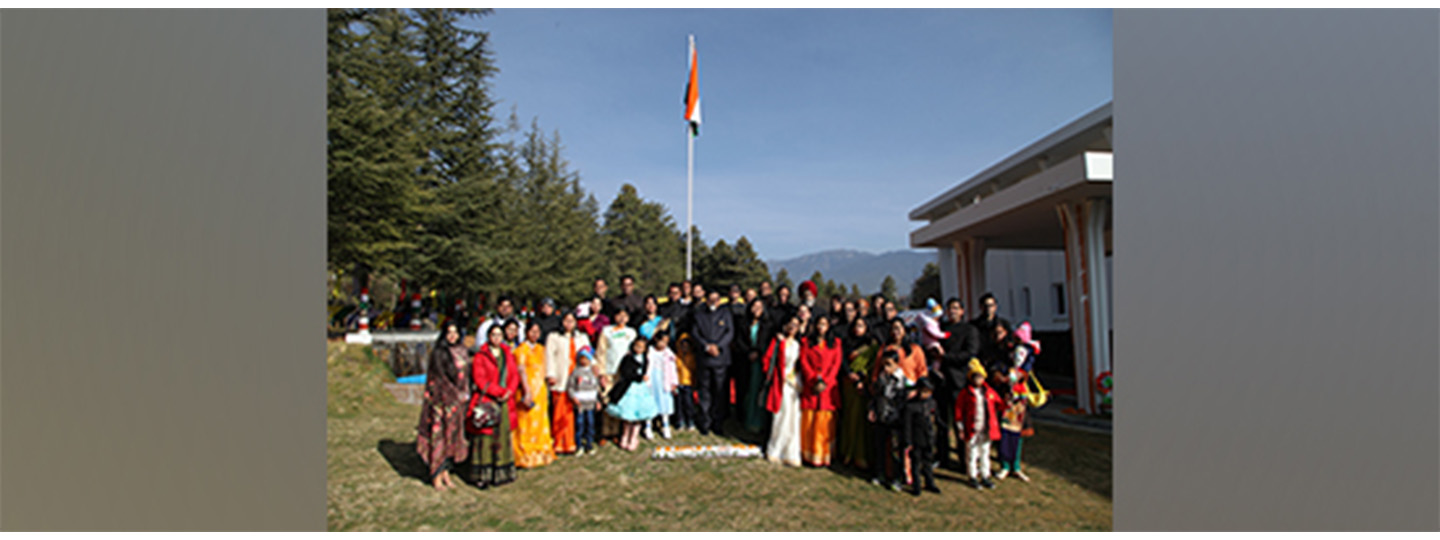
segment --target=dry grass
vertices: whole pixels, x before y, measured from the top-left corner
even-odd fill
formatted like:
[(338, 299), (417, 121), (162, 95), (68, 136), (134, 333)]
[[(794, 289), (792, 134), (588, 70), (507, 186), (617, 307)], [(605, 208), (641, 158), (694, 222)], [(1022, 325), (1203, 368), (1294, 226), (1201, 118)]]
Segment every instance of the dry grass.
[[(759, 460), (695, 460), (651, 461), (645, 443), (635, 455), (607, 446), (595, 455), (562, 459), (549, 466), (521, 472), (517, 483), (482, 492), (466, 486), (439, 494), (420, 479), (425, 469), (413, 449), (418, 407), (397, 405), (380, 386), (386, 372), (357, 348), (331, 344), (329, 358), (328, 479), (327, 523), (330, 530), (674, 531), (751, 530), (780, 531), (879, 530), (914, 531), (1017, 530), (1111, 530), (1110, 437), (1045, 426), (1025, 444), (1026, 470), (1034, 482), (1002, 481), (995, 491), (978, 492), (959, 482), (960, 477), (949, 471), (938, 471), (943, 494), (914, 497), (876, 487), (861, 479), (832, 471), (781, 467)], [(697, 434), (677, 435), (677, 442), (702, 442)]]

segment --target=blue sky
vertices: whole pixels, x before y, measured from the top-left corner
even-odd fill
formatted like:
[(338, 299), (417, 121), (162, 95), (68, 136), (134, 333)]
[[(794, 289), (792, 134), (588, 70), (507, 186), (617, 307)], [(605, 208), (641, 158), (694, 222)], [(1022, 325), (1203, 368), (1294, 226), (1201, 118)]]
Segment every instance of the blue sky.
[(703, 123), (696, 145), (694, 218), (707, 242), (746, 235), (765, 259), (781, 259), (827, 249), (848, 248), (877, 252), (908, 248), (908, 232), (921, 224), (905, 219), (909, 210), (1112, 97), (1112, 32), (1110, 10), (631, 10), (501, 9), (476, 23), (489, 33), (500, 72), (493, 83), (502, 115), (514, 108), (525, 126), (534, 117), (547, 132), (558, 130), (570, 165), (604, 209), (625, 182), (636, 186), (644, 198), (664, 203), (682, 228), (685, 222), (686, 145), (682, 98), (688, 70), (687, 35), (694, 34), (700, 56)]

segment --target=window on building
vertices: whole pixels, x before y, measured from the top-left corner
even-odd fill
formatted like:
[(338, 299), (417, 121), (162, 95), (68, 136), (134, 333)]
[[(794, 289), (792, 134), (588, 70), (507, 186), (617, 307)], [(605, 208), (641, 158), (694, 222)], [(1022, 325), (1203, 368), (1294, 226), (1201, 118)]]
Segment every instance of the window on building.
[(1021, 301), (1020, 308), (1024, 318), (1029, 320), (1032, 316), (1031, 309), (1031, 298), (1030, 289), (1027, 287), (1022, 287), (1021, 292)]
[(1063, 283), (1052, 283), (1052, 305), (1055, 307), (1055, 316), (1063, 316), (1067, 315), (1066, 304), (1066, 297)]

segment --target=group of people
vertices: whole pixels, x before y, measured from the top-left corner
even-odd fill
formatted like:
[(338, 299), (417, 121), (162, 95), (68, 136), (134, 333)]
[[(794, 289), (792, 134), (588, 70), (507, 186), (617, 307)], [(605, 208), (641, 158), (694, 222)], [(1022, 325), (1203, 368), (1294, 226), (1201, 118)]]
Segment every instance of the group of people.
[[(1028, 378), (1039, 350), (1028, 322), (1014, 328), (1000, 316), (993, 295), (984, 296), (981, 316), (966, 321), (963, 302), (952, 297), (944, 304), (943, 335), (922, 347), (892, 301), (881, 295), (859, 299), (831, 298), (828, 307), (819, 303), (813, 282), (800, 283), (795, 303), (788, 288), (762, 283), (759, 290), (730, 286), (727, 294), (688, 282), (669, 284), (665, 298), (637, 295), (634, 277), (623, 276), (621, 295), (608, 299), (606, 281), (596, 280), (592, 298), (564, 311), (546, 298), (526, 321), (516, 316), (513, 300), (501, 297), (494, 313), (478, 325), (474, 346), (464, 344), (465, 322), (458, 317), (447, 317), (429, 359), (417, 447), (436, 489), (454, 488), (452, 473), (466, 464), (471, 482), (481, 489), (513, 482), (517, 468), (541, 467), (564, 455), (584, 456), (605, 442), (635, 452), (641, 438), (671, 437), (678, 429), (764, 441), (765, 459), (791, 466), (846, 467), (870, 473), (874, 484), (919, 495), (922, 489), (938, 493), (934, 467), (964, 468), (976, 489), (994, 488), (992, 477), (1028, 480), (1019, 464), (1023, 438), (1030, 435)], [(1001, 471), (991, 475), (991, 443), (998, 443)]]

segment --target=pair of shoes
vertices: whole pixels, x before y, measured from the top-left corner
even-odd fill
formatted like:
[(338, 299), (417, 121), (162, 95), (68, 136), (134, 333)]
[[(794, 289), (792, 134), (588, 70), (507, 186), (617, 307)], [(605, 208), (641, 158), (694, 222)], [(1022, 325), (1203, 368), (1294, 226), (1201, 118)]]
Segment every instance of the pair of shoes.
[(647, 424), (644, 428), (643, 433), (643, 437), (647, 440), (653, 440), (654, 437), (653, 428), (651, 425)]
[(673, 434), (671, 429), (669, 425), (662, 427), (662, 437), (665, 439), (671, 439)]
[(1030, 481), (1029, 477), (1022, 472), (1017, 469), (1014, 473), (1015, 477), (1028, 484)]
[(981, 485), (986, 489), (991, 489), (991, 490), (995, 489), (995, 485), (992, 480), (988, 477), (982, 479)]
[(581, 448), (576, 451), (574, 455), (577, 457), (582, 457), (587, 454), (587, 449)]
[(1002, 469), (995, 477), (996, 480), (1002, 480), (1009, 476), (1010, 472), (1008, 469)]
[(972, 478), (970, 482), (971, 487), (977, 490), (985, 490), (984, 486), (979, 479)]
[(889, 488), (891, 491), (898, 492), (902, 491), (901, 485), (898, 481), (894, 481), (889, 484)]

